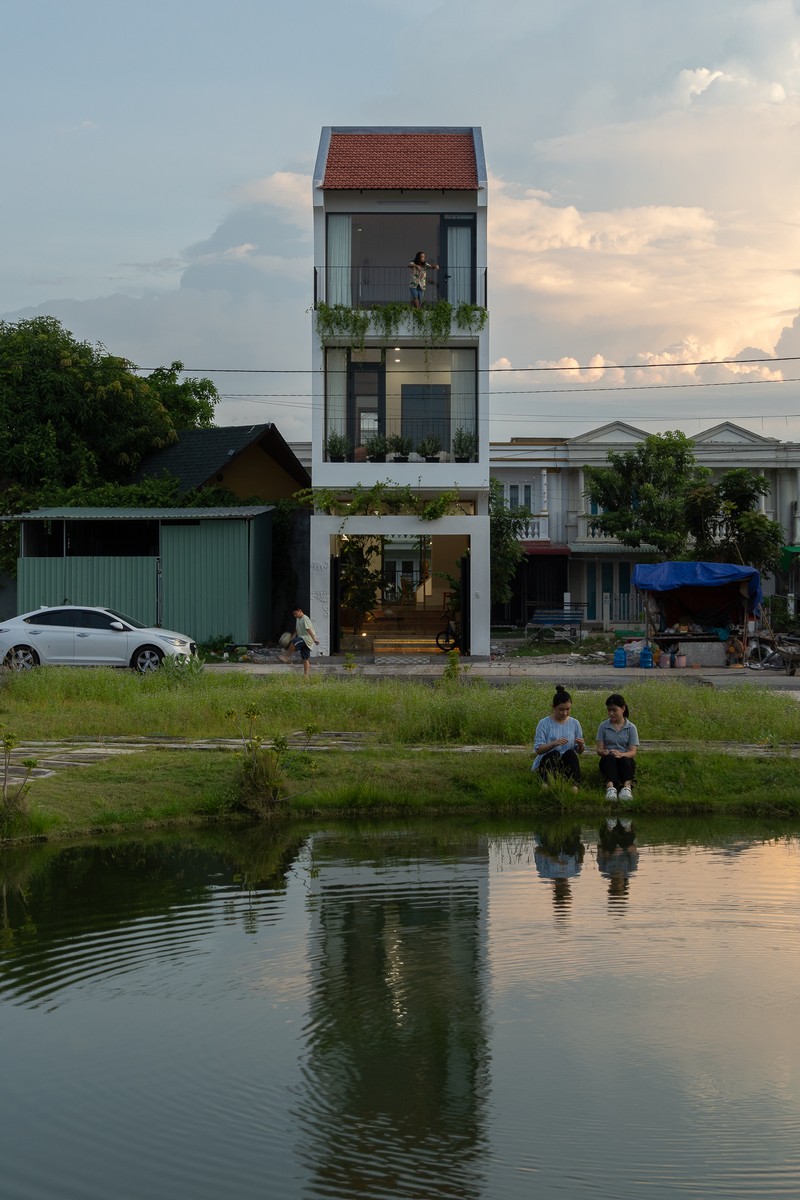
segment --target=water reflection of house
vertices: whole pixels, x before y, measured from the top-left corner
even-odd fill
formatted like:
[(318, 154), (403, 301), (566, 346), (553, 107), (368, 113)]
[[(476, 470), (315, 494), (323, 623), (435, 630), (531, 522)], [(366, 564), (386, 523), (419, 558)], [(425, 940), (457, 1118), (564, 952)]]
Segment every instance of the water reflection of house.
[(486, 994), (487, 846), (485, 838), (467, 839), (451, 848), (453, 858), (417, 859), (408, 838), (370, 840), (363, 855), (354, 854), (353, 841), (328, 836), (312, 840), (313, 861), (325, 869), (310, 880), (310, 983), (307, 1081), (309, 1096), (303, 1098), (298, 1115), (306, 1126), (305, 1150), (318, 1190), (353, 1197), (369, 1190), (368, 1181), (380, 1175), (382, 1195), (399, 1195), (408, 1185), (409, 1162), (430, 1166), (430, 1179), (419, 1179), (420, 1194), (466, 1198), (482, 1195), (477, 1165), (481, 1151), (487, 1064)]

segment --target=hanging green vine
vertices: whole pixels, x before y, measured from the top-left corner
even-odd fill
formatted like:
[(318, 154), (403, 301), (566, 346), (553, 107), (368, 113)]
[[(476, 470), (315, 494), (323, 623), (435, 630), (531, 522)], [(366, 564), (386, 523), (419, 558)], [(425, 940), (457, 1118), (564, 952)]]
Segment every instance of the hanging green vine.
[(346, 517), (373, 515), (377, 516), (413, 514), (423, 521), (434, 521), (449, 515), (465, 514), (465, 510), (461, 502), (459, 492), (456, 488), (446, 490), (433, 497), (421, 495), (408, 485), (399, 488), (392, 485), (390, 480), (376, 482), (368, 488), (358, 484), (347, 492), (330, 488), (311, 488), (298, 492), (293, 498), (299, 503), (311, 508), (317, 513)]
[(316, 328), (322, 347), (328, 342), (334, 339), (346, 339), (355, 349), (364, 350), (366, 334), (369, 330), (371, 314), (369, 310), (354, 309), (344, 305), (338, 304), (331, 306), (319, 301), (315, 310)]
[(392, 342), (397, 339), (401, 327), (409, 311), (409, 306), (395, 300), (371, 311), (374, 328), (384, 341)]
[(488, 316), (487, 310), (477, 305), (462, 303), (455, 307), (445, 300), (439, 300), (435, 304), (414, 308), (399, 302), (391, 302), (373, 309), (358, 309), (339, 304), (331, 306), (318, 301), (315, 311), (316, 329), (322, 347), (332, 340), (340, 339), (349, 343), (354, 349), (363, 350), (371, 324), (377, 337), (386, 342), (395, 341), (400, 335), (404, 323), (409, 317), (415, 337), (432, 347), (445, 345), (451, 334), (454, 322), (461, 333), (479, 333), (485, 326)]
[(480, 306), (463, 302), (457, 306), (455, 313), (456, 326), (463, 332), (474, 333), (481, 332), (485, 327), (488, 317), (488, 311)]

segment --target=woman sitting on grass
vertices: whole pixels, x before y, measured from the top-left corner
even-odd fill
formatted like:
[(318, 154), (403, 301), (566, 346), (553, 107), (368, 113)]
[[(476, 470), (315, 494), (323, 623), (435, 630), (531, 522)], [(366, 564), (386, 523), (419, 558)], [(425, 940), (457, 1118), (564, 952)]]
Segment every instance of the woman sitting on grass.
[(552, 715), (538, 721), (534, 739), (535, 758), (531, 770), (539, 773), (544, 786), (548, 786), (548, 777), (552, 775), (571, 781), (575, 792), (581, 779), (579, 756), (586, 749), (580, 723), (571, 716), (572, 701), (570, 694), (558, 684), (552, 703)]
[(637, 728), (629, 719), (629, 709), (622, 694), (614, 693), (607, 698), (606, 705), (608, 718), (600, 724), (597, 734), (597, 753), (600, 757), (600, 773), (606, 785), (606, 801), (629, 801), (633, 798), (631, 788), (635, 775), (635, 761), (639, 740)]

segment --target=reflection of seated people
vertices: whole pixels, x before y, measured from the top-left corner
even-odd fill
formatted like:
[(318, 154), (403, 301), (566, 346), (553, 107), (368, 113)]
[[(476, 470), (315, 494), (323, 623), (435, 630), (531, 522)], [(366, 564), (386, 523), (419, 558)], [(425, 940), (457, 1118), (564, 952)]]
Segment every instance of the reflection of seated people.
[(725, 647), (726, 661), (726, 666), (731, 667), (744, 666), (744, 648), (742, 640), (735, 631), (731, 632)]
[(638, 867), (639, 851), (635, 844), (636, 832), (630, 819), (609, 818), (599, 831), (599, 842), (597, 850), (598, 870), (609, 879), (609, 902), (616, 902), (627, 899), (629, 887), (629, 877)]
[(556, 909), (567, 909), (571, 902), (571, 893), (569, 879), (580, 874), (586, 848), (581, 841), (579, 827), (569, 828), (557, 827), (536, 835), (536, 847), (534, 853), (534, 861), (540, 878), (552, 880), (554, 885), (553, 900)]

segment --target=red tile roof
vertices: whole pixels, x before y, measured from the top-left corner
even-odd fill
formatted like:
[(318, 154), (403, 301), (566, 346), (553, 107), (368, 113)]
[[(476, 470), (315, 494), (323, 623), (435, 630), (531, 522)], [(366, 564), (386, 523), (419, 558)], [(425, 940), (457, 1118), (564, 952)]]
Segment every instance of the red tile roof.
[(479, 186), (474, 140), (471, 132), (382, 133), (378, 132), (344, 133), (334, 131), (331, 135), (322, 185), (323, 189), (424, 189), (477, 190)]

